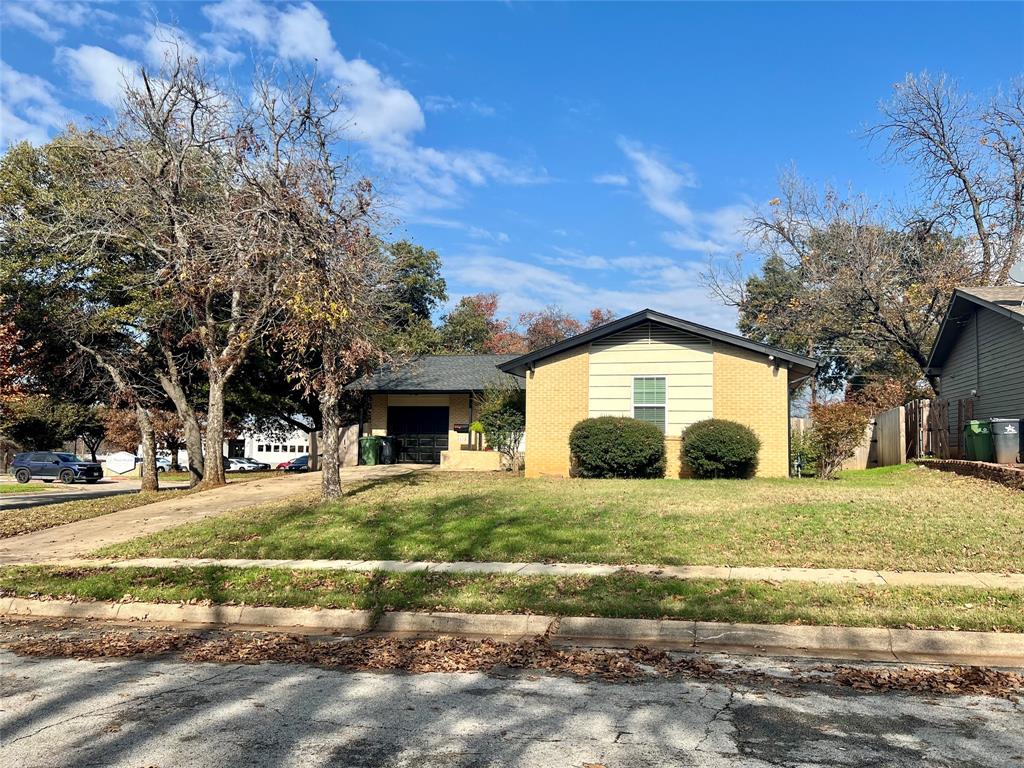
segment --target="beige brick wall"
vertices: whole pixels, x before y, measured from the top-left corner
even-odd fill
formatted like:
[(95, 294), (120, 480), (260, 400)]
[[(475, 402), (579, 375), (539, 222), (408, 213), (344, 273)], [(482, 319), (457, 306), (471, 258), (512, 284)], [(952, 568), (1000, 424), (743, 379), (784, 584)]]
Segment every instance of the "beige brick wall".
[(762, 441), (757, 475), (765, 477), (786, 477), (789, 473), (789, 454), (788, 369), (783, 366), (776, 367), (764, 355), (716, 343), (714, 352), (713, 397), (714, 417), (736, 421), (750, 427)]
[(583, 346), (539, 362), (533, 372), (527, 372), (526, 387), (526, 429), (525, 447), (526, 477), (538, 477), (549, 475), (568, 476), (570, 471), (569, 434), (575, 424), (589, 416), (589, 347)]

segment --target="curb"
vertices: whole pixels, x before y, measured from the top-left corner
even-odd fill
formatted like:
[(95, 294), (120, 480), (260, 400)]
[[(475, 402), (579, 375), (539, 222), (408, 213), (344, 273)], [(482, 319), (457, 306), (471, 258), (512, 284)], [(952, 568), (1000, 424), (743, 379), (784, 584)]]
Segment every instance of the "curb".
[(659, 619), (627, 619), (506, 614), (387, 612), (374, 621), (374, 613), (366, 610), (185, 605), (165, 603), (116, 603), (0, 598), (0, 616), (27, 618), (59, 618), (95, 620), (116, 623), (171, 623), (243, 630), (283, 631), (320, 630), (355, 634), (394, 635), (450, 635), (517, 639), (546, 634), (554, 644), (602, 647), (631, 647), (638, 644), (657, 646), (667, 650), (730, 653), (744, 655), (806, 656), (823, 658), (877, 661), (928, 662), (1024, 667), (1024, 634), (814, 626), (737, 624)]

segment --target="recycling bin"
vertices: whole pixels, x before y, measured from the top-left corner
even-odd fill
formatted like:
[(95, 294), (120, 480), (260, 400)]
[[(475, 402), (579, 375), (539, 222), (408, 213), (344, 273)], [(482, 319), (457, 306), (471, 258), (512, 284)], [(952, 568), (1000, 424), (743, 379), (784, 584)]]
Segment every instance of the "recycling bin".
[(991, 432), (995, 462), (1002, 464), (1013, 464), (1020, 461), (1021, 443), (1021, 419), (992, 418), (990, 422)]
[(360, 462), (364, 465), (370, 466), (379, 464), (382, 439), (376, 436), (364, 436), (359, 439)]
[(993, 449), (990, 420), (969, 420), (964, 427), (964, 439), (966, 460), (991, 462), (993, 458)]
[(381, 464), (392, 464), (396, 463), (397, 457), (397, 438), (393, 436), (387, 436), (380, 438), (381, 444), (380, 449), (379, 460)]

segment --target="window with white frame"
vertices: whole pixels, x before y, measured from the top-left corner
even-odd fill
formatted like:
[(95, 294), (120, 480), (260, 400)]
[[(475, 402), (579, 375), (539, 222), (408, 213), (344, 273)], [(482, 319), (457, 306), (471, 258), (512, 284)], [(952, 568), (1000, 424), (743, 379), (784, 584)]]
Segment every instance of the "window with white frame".
[(633, 417), (638, 420), (645, 421), (656, 425), (665, 433), (667, 415), (666, 410), (667, 400), (666, 377), (639, 376), (633, 378)]

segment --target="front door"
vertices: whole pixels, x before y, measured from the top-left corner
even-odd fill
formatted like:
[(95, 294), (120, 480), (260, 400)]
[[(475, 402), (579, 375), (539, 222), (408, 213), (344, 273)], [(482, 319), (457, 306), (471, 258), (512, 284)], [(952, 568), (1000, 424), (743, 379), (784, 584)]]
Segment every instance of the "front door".
[(440, 452), (448, 449), (448, 406), (389, 406), (388, 412), (387, 434), (397, 438), (397, 462), (404, 463), (440, 464)]

